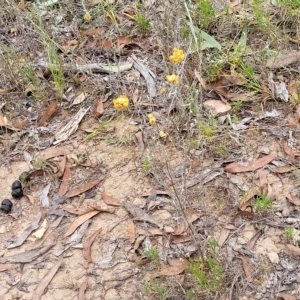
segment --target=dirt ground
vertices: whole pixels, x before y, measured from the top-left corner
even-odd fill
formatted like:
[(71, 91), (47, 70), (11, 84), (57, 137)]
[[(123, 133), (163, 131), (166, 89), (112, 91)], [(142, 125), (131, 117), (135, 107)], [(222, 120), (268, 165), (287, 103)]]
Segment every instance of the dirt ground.
[[(56, 299), (135, 299), (272, 300), (300, 300), (300, 213), (300, 175), (299, 32), (300, 4), (289, 0), (271, 1), (154, 1), (99, 0), (79, 1), (16, 1), (0, 0), (0, 184), (2, 199), (10, 199), (13, 206), (9, 214), (0, 209), (0, 299)], [(12, 196), (12, 183), (20, 178), (24, 196), (18, 199)]]

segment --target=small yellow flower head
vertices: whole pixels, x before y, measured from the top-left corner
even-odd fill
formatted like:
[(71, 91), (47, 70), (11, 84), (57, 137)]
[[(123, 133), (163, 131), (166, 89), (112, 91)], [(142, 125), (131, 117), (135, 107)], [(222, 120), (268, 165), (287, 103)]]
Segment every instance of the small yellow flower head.
[(178, 84), (179, 80), (179, 76), (178, 76), (174, 74), (170, 75), (167, 75), (166, 78), (167, 81), (173, 83)]
[(84, 16), (84, 20), (89, 21), (91, 20), (91, 16), (89, 12), (86, 12)]
[(128, 108), (129, 104), (129, 99), (124, 95), (120, 95), (117, 99), (113, 99), (113, 103), (115, 108), (119, 110), (123, 109)]
[(167, 89), (165, 88), (161, 88), (159, 92), (161, 93), (159, 94), (163, 94), (166, 93)]
[(169, 56), (169, 58), (172, 62), (176, 63), (180, 63), (184, 58), (184, 51), (180, 49), (174, 48), (173, 51), (173, 55)]
[(149, 120), (150, 125), (152, 125), (156, 124), (156, 118), (152, 115), (154, 114), (149, 114), (147, 115)]
[(167, 134), (162, 131), (160, 131), (159, 134), (160, 138), (166, 138)]
[(239, 63), (240, 59), (237, 57), (238, 58), (234, 58), (232, 61), (233, 64), (235, 64)]

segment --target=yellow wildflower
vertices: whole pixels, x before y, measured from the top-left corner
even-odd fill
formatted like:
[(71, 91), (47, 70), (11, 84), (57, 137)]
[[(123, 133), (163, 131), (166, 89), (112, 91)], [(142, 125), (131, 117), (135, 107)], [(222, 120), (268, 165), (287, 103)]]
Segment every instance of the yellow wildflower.
[(115, 108), (120, 110), (123, 109), (128, 108), (129, 104), (129, 99), (124, 95), (120, 95), (117, 99), (113, 99), (113, 103)]
[(154, 114), (149, 114), (147, 115), (149, 120), (150, 125), (152, 125), (156, 124), (156, 118), (152, 115)]
[(86, 12), (84, 16), (84, 20), (89, 21), (91, 20), (91, 16), (89, 12)]
[(159, 92), (161, 93), (159, 94), (163, 94), (166, 93), (167, 89), (165, 88), (161, 88)]
[(232, 62), (234, 64), (235, 64), (239, 63), (240, 59), (237, 57), (233, 59)]
[(161, 138), (166, 138), (167, 134), (162, 131), (161, 132), (160, 130), (159, 135)]
[(179, 76), (178, 76), (174, 74), (170, 75), (167, 75), (166, 78), (167, 81), (170, 82), (177, 84), (178, 84), (179, 80)]
[(173, 55), (169, 56), (169, 58), (172, 62), (179, 63), (184, 59), (184, 51), (180, 49), (174, 48), (173, 51)]

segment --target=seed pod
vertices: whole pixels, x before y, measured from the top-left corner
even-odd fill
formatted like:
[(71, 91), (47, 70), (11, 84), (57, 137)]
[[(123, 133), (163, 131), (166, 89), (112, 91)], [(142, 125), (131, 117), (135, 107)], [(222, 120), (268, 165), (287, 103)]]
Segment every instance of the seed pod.
[(21, 182), (18, 180), (17, 180), (13, 182), (12, 186), (12, 190), (20, 188), (22, 188)]
[(29, 172), (25, 171), (24, 173), (23, 171), (19, 177), (19, 181), (22, 183), (24, 183), (30, 181), (29, 174)]
[(12, 197), (17, 198), (19, 198), (23, 196), (23, 192), (22, 187), (20, 188), (16, 188), (12, 190)]
[(5, 213), (9, 213), (11, 211), (12, 205), (13, 205), (11, 201), (7, 199), (4, 199), (1, 204), (1, 205), (0, 209), (4, 211)]

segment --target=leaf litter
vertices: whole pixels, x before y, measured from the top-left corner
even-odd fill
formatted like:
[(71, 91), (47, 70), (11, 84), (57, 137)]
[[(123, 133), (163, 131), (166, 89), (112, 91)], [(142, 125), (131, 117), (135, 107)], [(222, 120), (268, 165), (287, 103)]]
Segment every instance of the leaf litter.
[[(187, 128), (197, 131), (198, 116), (194, 115), (192, 103), (187, 107), (190, 115), (185, 121), (186, 115), (182, 114), (184, 126), (178, 122), (177, 112), (181, 112), (179, 102), (182, 85), (173, 86), (160, 82), (164, 67), (152, 62), (156, 51), (162, 57), (169, 51), (169, 39), (165, 37), (167, 44), (157, 42), (156, 46), (145, 36), (116, 34), (114, 40), (108, 40), (104, 28), (95, 28), (91, 12), (91, 24), (86, 19), (82, 25), (80, 38), (61, 42), (55, 46), (66, 56), (79, 50), (91, 51), (91, 44), (95, 46), (92, 58), (100, 57), (113, 63), (95, 62), (85, 58), (66, 64), (61, 60), (58, 65), (44, 58), (32, 64), (49, 70), (36, 71), (43, 84), (49, 73), (51, 85), (54, 78), (52, 71), (60, 64), (65, 76), (70, 76), (58, 107), (53, 104), (43, 113), (32, 114), (33, 108), (26, 104), (23, 114), (16, 121), (8, 115), (8, 104), (0, 107), (5, 115), (0, 119), (4, 131), (8, 130), (3, 141), (11, 134), (20, 135), (23, 148), (7, 149), (13, 155), (26, 148), (28, 168), (35, 168), (37, 160), (32, 160), (31, 153), (39, 153), (39, 158), (52, 165), (50, 172), (43, 166), (28, 175), (24, 187), (31, 197), (30, 217), (33, 210), (41, 206), (32, 200), (40, 193), (43, 210), (48, 210), (47, 219), (40, 225), (34, 223), (20, 235), (15, 243), (32, 250), (21, 252), (19, 256), (5, 255), (0, 260), (25, 263), (41, 262), (49, 258), (51, 245), (35, 249), (36, 242), (42, 244), (50, 238), (54, 229), (58, 232), (68, 269), (68, 257), (73, 246), (86, 251), (83, 255), (86, 260), (92, 262), (91, 247), (93, 241), (106, 254), (103, 259), (98, 259), (98, 266), (109, 272), (114, 272), (113, 266), (122, 262), (137, 266), (142, 275), (148, 274), (143, 265), (152, 261), (144, 256), (142, 251), (158, 247), (160, 274), (167, 276), (176, 276), (182, 273), (189, 274), (188, 262), (172, 261), (169, 256), (189, 256), (197, 250), (193, 234), (206, 245), (210, 237), (218, 237), (219, 252), (222, 257), (232, 257), (231, 264), (237, 263), (234, 257), (241, 259), (245, 276), (240, 279), (256, 282), (250, 271), (250, 266), (257, 264), (256, 256), (257, 246), (265, 236), (273, 234), (262, 230), (264, 222), (270, 226), (269, 231), (297, 223), (298, 200), (297, 187), (290, 186), (292, 177), (297, 176), (298, 152), (292, 141), (298, 130), (299, 118), (287, 114), (289, 109), (296, 113), (290, 102), (298, 100), (297, 91), (298, 78), (292, 69), (289, 78), (280, 70), (298, 62), (297, 53), (273, 55), (271, 43), (266, 58), (266, 63), (273, 73), (267, 79), (263, 73), (254, 75), (263, 92), (256, 100), (257, 95), (248, 89), (249, 79), (243, 72), (240, 62), (251, 57), (252, 41), (247, 39), (252, 28), (242, 25), (228, 50), (220, 31), (205, 31), (193, 24), (194, 15), (187, 26), (201, 43), (191, 40), (191, 49), (186, 51), (183, 64), (178, 67), (179, 77), (190, 91), (193, 87), (185, 73), (186, 69), (195, 70), (194, 58), (196, 49), (203, 51), (205, 60), (208, 47), (233, 56), (235, 60), (228, 59), (225, 70), (220, 70), (214, 79), (206, 80), (197, 72), (189, 72), (192, 78), (200, 82), (205, 90), (200, 99), (211, 107), (209, 123), (218, 134), (206, 137), (204, 131), (193, 141)], [(99, 151), (98, 145), (104, 142), (97, 138), (82, 144), (84, 133), (79, 124), (114, 123), (112, 106), (106, 100), (118, 93), (119, 89), (130, 98), (130, 108), (122, 113), (122, 117), (132, 116), (132, 121), (122, 125), (122, 136), (105, 137), (106, 144), (115, 145), (111, 156), (120, 157), (119, 165), (107, 168), (106, 148)], [(164, 166), (157, 174), (157, 166), (151, 155), (158, 157), (151, 147), (150, 136), (164, 148), (170, 141), (180, 149), (177, 139), (173, 140), (172, 130), (187, 133), (185, 142), (189, 145), (188, 156), (188, 167), (171, 174), (174, 178), (166, 184), (169, 176)], [(132, 194), (127, 186), (127, 177), (119, 176), (123, 171), (121, 162), (124, 153), (130, 159), (131, 169), (124, 169), (126, 176), (131, 179), (131, 173), (144, 168), (152, 191), (162, 190), (170, 198), (163, 202), (158, 192), (147, 193), (144, 189), (145, 182), (136, 177)], [(271, 222), (264, 215), (254, 211), (254, 202), (262, 193), (275, 204)], [(241, 248), (237, 248), (233, 240), (240, 235), (239, 226), (247, 226), (249, 221), (256, 225), (255, 234)], [(46, 281), (37, 286), (35, 297), (40, 298), (55, 275), (59, 276), (60, 260), (50, 271)], [(132, 136), (136, 136), (143, 155), (149, 155), (150, 169), (146, 170), (147, 164), (140, 165), (140, 153), (126, 144)], [(143, 119), (148, 113), (152, 113), (152, 108), (163, 117), (149, 131)], [(103, 217), (101, 241), (116, 235), (121, 238), (117, 242), (112, 237), (107, 248), (96, 241), (98, 223)], [(234, 18), (242, 7), (234, 0), (226, 11), (221, 8), (217, 18), (227, 14)], [(292, 133), (273, 137), (268, 130), (272, 121), (285, 129), (291, 129)], [(297, 248), (291, 239), (287, 244), (284, 237), (279, 237), (283, 251), (298, 256)], [(4, 216), (15, 221), (26, 218), (28, 211), (20, 213), (20, 205), (15, 201), (13, 213)], [(95, 188), (92, 193), (86, 193), (100, 183), (89, 178), (102, 178), (108, 178), (107, 194)], [(84, 280), (79, 289), (79, 299), (87, 297), (93, 292)], [(158, 8), (155, 1), (147, 1), (148, 5), (160, 14), (166, 10)], [(137, 115), (135, 108), (147, 97), (151, 98)], [(10, 33), (8, 43), (17, 41), (18, 30)], [(3, 97), (16, 95), (4, 87), (0, 92)], [(84, 146), (88, 157), (93, 163), (82, 163)], [(54, 1), (48, 1), (43, 7), (55, 11)], [(58, 201), (52, 196), (57, 191), (67, 197)], [(206, 214), (219, 214), (217, 222), (210, 221)], [(210, 59), (204, 71), (209, 71), (209, 63), (214, 63), (214, 52), (210, 52)], [(103, 82), (109, 93), (94, 82), (95, 77)], [(132, 76), (132, 67), (142, 74), (143, 78)], [(33, 86), (25, 92), (26, 97), (38, 90)], [(49, 148), (52, 143), (56, 145), (64, 142), (65, 148)], [(178, 211), (179, 199), (184, 203), (180, 210), (185, 212), (184, 217)], [(124, 249), (129, 259), (119, 256), (120, 249)], [(136, 10), (130, 7), (126, 11), (132, 18)], [(116, 13), (115, 24), (122, 23), (122, 17)], [(173, 158), (182, 155), (179, 150), (169, 161), (173, 169)], [(186, 279), (178, 278), (180, 284), (185, 290)], [(134, 128), (128, 139), (127, 133), (128, 124)], [(155, 140), (159, 132), (169, 133), (162, 138)], [(258, 103), (262, 113), (255, 110), (252, 102)], [(259, 173), (262, 169), (269, 172), (264, 179)], [(157, 90), (160, 85), (167, 90), (159, 95)], [(286, 165), (276, 165), (275, 160), (285, 160)], [(257, 138), (258, 133), (263, 133), (265, 138), (263, 142)], [(291, 295), (281, 293), (281, 299), (290, 299)], [(41, 240), (30, 244), (32, 235)], [(103, 203), (117, 207), (113, 209), (102, 207)], [(269, 273), (268, 284), (276, 286)], [(248, 284), (247, 288), (254, 290), (259, 287)], [(45, 143), (43, 133), (51, 136)], [(108, 26), (113, 23), (114, 16), (110, 16)], [(270, 179), (271, 175), (277, 177), (279, 183)], [(5, 227), (0, 227), (0, 233), (6, 234)], [(19, 120), (25, 120), (24, 125), (17, 126)], [(82, 276), (89, 275), (85, 270), (80, 270)], [(200, 121), (207, 120), (206, 115), (201, 115)], [(32, 186), (39, 188), (37, 193), (31, 190)], [(39, 125), (37, 130), (33, 129), (33, 122)], [(145, 47), (143, 41), (147, 41), (152, 45)], [(265, 288), (265, 282), (260, 282), (261, 289)], [(193, 233), (187, 223), (197, 230)], [(114, 290), (122, 293), (122, 286)], [(69, 93), (73, 93), (75, 98), (68, 98)], [(85, 243), (80, 243), (88, 232)], [(251, 255), (251, 260), (240, 255)], [(97, 72), (105, 73), (100, 79)], [(65, 27), (66, 32), (76, 30)], [(26, 6), (19, 4), (23, 12)], [(263, 151), (261, 143), (267, 143)], [(69, 226), (69, 218), (75, 218)], [(223, 115), (223, 124), (218, 116)], [(64, 105), (67, 98), (70, 105)], [(209, 199), (209, 192), (215, 195)], [(243, 108), (239, 110), (240, 100)], [(95, 103), (91, 110), (89, 104)], [(56, 121), (63, 115), (63, 120)], [(98, 215), (99, 211), (107, 213)], [(281, 100), (275, 103), (272, 99)], [(135, 25), (136, 20), (130, 19)], [(73, 217), (68, 212), (79, 217)]]

